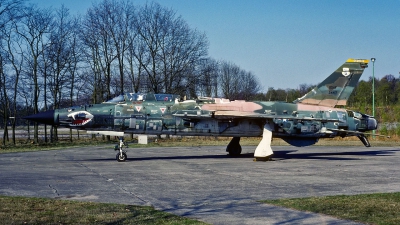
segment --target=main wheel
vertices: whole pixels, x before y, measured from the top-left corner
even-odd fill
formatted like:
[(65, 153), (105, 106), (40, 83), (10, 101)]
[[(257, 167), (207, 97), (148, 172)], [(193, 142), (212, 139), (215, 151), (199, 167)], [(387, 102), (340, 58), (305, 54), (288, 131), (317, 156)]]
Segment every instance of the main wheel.
[(229, 148), (228, 151), (229, 156), (236, 157), (240, 156), (242, 149), (240, 145), (237, 145), (237, 146)]
[(241, 155), (242, 149), (240, 143), (240, 137), (233, 137), (233, 138), (229, 144), (228, 145), (226, 151), (228, 152), (229, 156), (236, 157)]
[(117, 152), (116, 158), (118, 162), (122, 162), (126, 160), (127, 158), (127, 156), (125, 152), (122, 152), (122, 154), (118, 153)]

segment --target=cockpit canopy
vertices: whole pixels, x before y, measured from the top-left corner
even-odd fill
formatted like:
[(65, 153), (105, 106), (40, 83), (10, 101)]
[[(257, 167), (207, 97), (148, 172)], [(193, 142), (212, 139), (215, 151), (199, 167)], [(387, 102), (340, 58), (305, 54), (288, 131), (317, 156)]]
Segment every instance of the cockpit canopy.
[(129, 101), (133, 102), (134, 101), (144, 101), (146, 98), (146, 94), (134, 93), (127, 93), (126, 96), (126, 100)]
[(108, 103), (115, 103), (124, 102), (125, 100), (124, 95), (121, 95), (117, 96), (105, 102)]
[(128, 93), (124, 95), (120, 95), (115, 97), (110, 100), (106, 101), (106, 103), (119, 103), (128, 102), (147, 101), (175, 101), (175, 99), (179, 99), (179, 95), (167, 94), (156, 94), (150, 93), (146, 94), (134, 93)]

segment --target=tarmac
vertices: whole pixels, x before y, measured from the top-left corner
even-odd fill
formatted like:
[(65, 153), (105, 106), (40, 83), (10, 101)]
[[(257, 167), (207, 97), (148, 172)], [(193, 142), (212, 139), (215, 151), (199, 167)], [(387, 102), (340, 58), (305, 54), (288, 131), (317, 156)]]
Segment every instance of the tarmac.
[(243, 146), (242, 157), (232, 158), (226, 155), (225, 146), (142, 148), (128, 148), (128, 161), (118, 163), (115, 158), (116, 153), (111, 146), (74, 148), (59, 150), (19, 153), (0, 154), (0, 195), (43, 197), (74, 200), (152, 206), (159, 210), (199, 220), (211, 224), (358, 224), (353, 222), (313, 213), (303, 212), (261, 203), (257, 201), (268, 199), (294, 198), (315, 196), (350, 195), (366, 193), (400, 192), (400, 147), (332, 147), (318, 146), (299, 148), (288, 146), (273, 146), (274, 154), (273, 161), (261, 162), (253, 162), (253, 153), (256, 146)]

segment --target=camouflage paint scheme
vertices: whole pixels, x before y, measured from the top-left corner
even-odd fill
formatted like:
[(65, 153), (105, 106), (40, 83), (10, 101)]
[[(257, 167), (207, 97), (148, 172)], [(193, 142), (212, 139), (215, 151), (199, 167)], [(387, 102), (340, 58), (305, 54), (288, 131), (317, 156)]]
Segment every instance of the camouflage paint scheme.
[[(248, 102), (238, 100), (234, 101), (218, 98), (199, 98), (195, 100), (180, 100), (180, 96), (169, 94), (153, 94), (149, 93), (144, 95), (131, 93), (119, 96), (109, 101), (99, 104), (78, 106), (48, 111), (27, 117), (26, 119), (47, 124), (78, 129), (100, 134), (120, 136), (127, 134), (147, 134), (151, 135), (166, 134), (188, 136), (217, 136), (234, 137), (226, 150), (231, 155), (236, 156), (241, 154), (240, 137), (253, 137), (264, 136), (255, 153), (255, 157), (262, 158), (272, 155), (270, 144), (271, 137), (278, 137), (295, 146), (306, 146), (314, 144), (321, 138), (356, 136), (369, 148), (369, 142), (363, 132), (377, 129), (377, 122), (372, 116), (340, 108), (334, 108), (338, 105), (345, 105), (349, 97), (361, 76), (369, 61), (364, 59), (349, 59), (316, 87), (304, 96), (291, 103), (271, 101), (262, 101)], [(126, 154), (121, 161), (126, 160)], [(120, 155), (124, 154), (121, 149)]]

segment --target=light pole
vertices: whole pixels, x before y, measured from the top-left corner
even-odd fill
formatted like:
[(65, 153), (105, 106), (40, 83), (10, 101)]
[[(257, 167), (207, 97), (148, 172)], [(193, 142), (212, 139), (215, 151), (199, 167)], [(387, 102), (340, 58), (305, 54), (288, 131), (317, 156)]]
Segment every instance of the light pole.
[[(376, 59), (375, 58), (371, 58), (372, 64), (373, 62), (373, 67), (372, 82), (372, 116), (375, 117), (375, 90), (374, 79), (375, 81), (374, 76), (374, 64)], [(375, 138), (375, 130), (373, 130), (373, 138)]]

